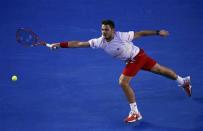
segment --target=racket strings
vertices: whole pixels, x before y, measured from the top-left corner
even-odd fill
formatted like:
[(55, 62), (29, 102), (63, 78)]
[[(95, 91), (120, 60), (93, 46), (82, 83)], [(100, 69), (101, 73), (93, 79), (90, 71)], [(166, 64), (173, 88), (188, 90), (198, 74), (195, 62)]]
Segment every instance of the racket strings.
[(30, 30), (22, 29), (18, 29), (16, 33), (16, 38), (17, 42), (18, 42), (26, 46), (34, 46), (39, 44), (39, 37), (34, 33)]

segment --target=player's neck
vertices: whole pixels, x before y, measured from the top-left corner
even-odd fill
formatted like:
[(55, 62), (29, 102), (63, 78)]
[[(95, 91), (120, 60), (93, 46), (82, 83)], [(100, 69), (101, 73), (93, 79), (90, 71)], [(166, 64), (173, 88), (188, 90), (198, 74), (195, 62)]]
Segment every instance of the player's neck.
[(112, 37), (106, 38), (106, 41), (109, 42), (114, 39), (114, 35), (110, 36)]
[(106, 38), (106, 41), (109, 42), (115, 37), (109, 37), (111, 38)]

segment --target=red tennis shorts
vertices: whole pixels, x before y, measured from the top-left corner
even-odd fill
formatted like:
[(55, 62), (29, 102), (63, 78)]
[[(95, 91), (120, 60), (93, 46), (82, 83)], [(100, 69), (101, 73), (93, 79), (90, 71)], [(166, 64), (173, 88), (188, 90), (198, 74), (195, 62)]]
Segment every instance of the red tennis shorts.
[(123, 75), (128, 76), (135, 76), (139, 70), (146, 70), (148, 71), (152, 69), (152, 68), (156, 63), (156, 61), (154, 60), (145, 53), (143, 49), (140, 49), (140, 52), (132, 59), (134, 60), (129, 60), (126, 64), (126, 65), (123, 71)]

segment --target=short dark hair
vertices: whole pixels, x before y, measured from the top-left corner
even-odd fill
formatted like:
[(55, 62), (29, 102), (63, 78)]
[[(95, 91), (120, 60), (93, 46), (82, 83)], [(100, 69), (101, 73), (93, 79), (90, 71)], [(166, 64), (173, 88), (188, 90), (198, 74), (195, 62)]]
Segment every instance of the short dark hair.
[(108, 19), (107, 20), (103, 20), (102, 23), (102, 24), (107, 25), (108, 25), (112, 28), (114, 29), (115, 27), (115, 25), (113, 21)]

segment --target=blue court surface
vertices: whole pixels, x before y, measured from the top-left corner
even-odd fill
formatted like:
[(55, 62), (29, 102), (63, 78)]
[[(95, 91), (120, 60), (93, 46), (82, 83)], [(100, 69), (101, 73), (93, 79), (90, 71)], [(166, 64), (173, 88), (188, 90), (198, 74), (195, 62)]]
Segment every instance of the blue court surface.
[[(203, 36), (203, 2), (199, 0), (90, 0), (1, 0), (0, 9), (0, 76), (0, 131), (203, 131), (203, 89), (202, 85), (203, 69)], [(143, 120), (137, 123), (129, 124), (124, 124), (123, 119), (128, 115), (129, 109), (129, 105), (118, 83), (118, 79), (125, 65), (125, 62), (113, 58), (100, 49), (96, 50), (90, 48), (70, 49), (61, 49), (52, 51), (45, 47), (33, 48), (26, 48), (15, 42), (15, 32), (17, 28), (24, 27), (33, 29), (40, 37), (48, 42), (58, 42), (68, 40), (77, 40), (84, 41), (100, 36), (100, 24), (103, 19), (111, 19), (115, 21), (116, 26), (116, 30), (123, 31), (135, 30), (133, 31), (164, 29), (168, 30), (171, 34), (165, 38), (156, 36), (148, 37), (134, 41), (134, 44), (144, 49), (147, 53), (162, 65), (169, 67), (176, 71), (178, 75), (185, 76), (190, 75), (192, 78), (193, 94), (191, 98), (188, 98), (183, 90), (177, 86), (176, 82), (155, 74), (143, 71), (140, 71), (131, 83), (136, 94), (138, 107), (143, 116)], [(11, 81), (11, 76), (15, 74), (19, 77), (15, 83)]]

